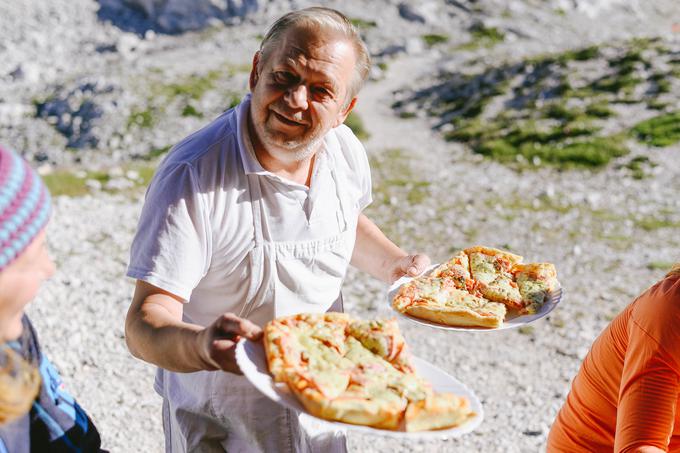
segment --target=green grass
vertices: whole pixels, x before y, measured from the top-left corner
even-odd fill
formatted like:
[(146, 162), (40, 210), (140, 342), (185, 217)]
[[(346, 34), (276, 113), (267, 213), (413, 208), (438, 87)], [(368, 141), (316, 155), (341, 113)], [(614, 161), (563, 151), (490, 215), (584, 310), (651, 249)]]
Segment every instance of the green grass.
[(421, 36), (422, 39), (428, 47), (432, 47), (436, 45), (446, 43), (449, 39), (448, 35), (438, 34), (426, 34)]
[(501, 42), (505, 40), (505, 34), (499, 30), (495, 27), (487, 27), (481, 24), (473, 26), (470, 30), (472, 36), (476, 39), (484, 42), (490, 45), (494, 45)]
[[(58, 170), (43, 176), (41, 176), (52, 196), (65, 196), (76, 197), (86, 195), (92, 191), (87, 184), (87, 180), (95, 180), (100, 182), (103, 186), (111, 179), (111, 175), (106, 171), (88, 171), (82, 178), (73, 171), (65, 170)], [(149, 183), (155, 171), (155, 165), (148, 164), (142, 165), (131, 165), (125, 168), (125, 171), (132, 170), (136, 171), (139, 175), (138, 180), (134, 181), (134, 187), (146, 187)]]
[(537, 141), (527, 141), (516, 145), (507, 140), (498, 139), (481, 142), (473, 151), (503, 162), (516, 162), (518, 155), (523, 157), (527, 162), (537, 162), (539, 165), (543, 163), (563, 168), (598, 168), (606, 165), (614, 158), (622, 156), (628, 153), (628, 149), (611, 138), (589, 138), (589, 139), (565, 143), (541, 143)]
[(483, 47), (490, 48), (504, 41), (505, 39), (505, 34), (495, 27), (487, 27), (481, 24), (477, 24), (470, 28), (471, 39), (468, 42), (456, 47), (460, 50), (474, 50)]
[(657, 165), (646, 156), (634, 156), (629, 162), (624, 165), (624, 167), (629, 169), (634, 179), (643, 179), (648, 176), (644, 168), (651, 168)]
[(185, 78), (177, 82), (168, 84), (162, 85), (157, 88), (158, 92), (170, 98), (179, 97), (184, 97), (196, 100), (200, 99), (206, 92), (214, 88), (217, 81), (223, 76), (231, 71), (212, 70), (203, 75), (193, 75)]
[(187, 104), (183, 109), (181, 113), (182, 117), (196, 117), (200, 118), (203, 117), (203, 114), (197, 110), (191, 104)]
[(377, 22), (372, 20), (367, 20), (359, 18), (349, 18), (350, 23), (355, 27), (359, 29), (367, 29), (372, 28), (377, 26)]
[(344, 124), (348, 126), (361, 141), (367, 139), (371, 136), (366, 129), (362, 120), (358, 113), (352, 111), (347, 117)]
[[(661, 68), (657, 62), (666, 62), (669, 58), (654, 46), (655, 40), (642, 39), (615, 46), (589, 46), (552, 54), (534, 56), (519, 62), (504, 63), (475, 73), (463, 72), (452, 73), (449, 79), (443, 77), (430, 90), (422, 90), (410, 100), (402, 100), (392, 105), (398, 116), (408, 118), (421, 109), (441, 120), (445, 139), (466, 144), (472, 151), (516, 168), (548, 165), (561, 169), (599, 169), (628, 154), (627, 138), (632, 136), (653, 146), (665, 146), (680, 142), (680, 112), (660, 114), (657, 118), (636, 125), (632, 131), (625, 129), (603, 135), (604, 120), (617, 116), (614, 104), (641, 104), (663, 111), (670, 106), (657, 100), (659, 95), (673, 90), (673, 69)], [(496, 43), (503, 39), (503, 32), (477, 24), (469, 30), (475, 41), (467, 44), (478, 46), (481, 39)], [(618, 161), (617, 166), (629, 168), (632, 178), (643, 179), (653, 163), (634, 158), (625, 163)], [(580, 70), (583, 61), (602, 60), (607, 66), (596, 75)], [(488, 107), (501, 101), (502, 96), (503, 107), (500, 113), (490, 112)], [(613, 50), (617, 52), (617, 57), (603, 60)]]
[(146, 129), (150, 128), (155, 125), (156, 120), (152, 109), (147, 109), (143, 110), (134, 110), (128, 118), (127, 123), (128, 128), (135, 126), (141, 128)]
[(656, 147), (663, 147), (675, 144), (680, 141), (680, 111), (676, 111), (671, 113), (660, 115), (639, 123), (634, 126), (631, 130), (631, 135), (640, 141)]
[(654, 231), (659, 229), (672, 228), (680, 228), (680, 221), (674, 221), (667, 218), (662, 218), (648, 217), (646, 218), (640, 219), (635, 222), (636, 226), (646, 231)]
[(671, 270), (675, 263), (671, 262), (661, 261), (652, 261), (647, 264), (647, 269), (654, 271), (662, 271), (666, 272)]

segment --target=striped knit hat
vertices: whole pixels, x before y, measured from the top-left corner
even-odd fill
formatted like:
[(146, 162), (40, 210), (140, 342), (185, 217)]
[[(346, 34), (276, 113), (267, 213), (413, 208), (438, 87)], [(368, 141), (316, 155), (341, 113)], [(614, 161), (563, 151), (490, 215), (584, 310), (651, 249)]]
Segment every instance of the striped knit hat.
[(50, 213), (50, 196), (41, 179), (25, 160), (18, 155), (0, 147), (0, 271), (21, 254), (47, 223)]

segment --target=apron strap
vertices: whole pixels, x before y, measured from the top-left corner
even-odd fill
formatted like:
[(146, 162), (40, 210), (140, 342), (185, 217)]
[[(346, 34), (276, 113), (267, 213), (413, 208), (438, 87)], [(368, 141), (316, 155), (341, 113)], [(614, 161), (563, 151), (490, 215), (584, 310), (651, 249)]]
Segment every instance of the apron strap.
[(260, 186), (260, 182), (257, 175), (253, 174), (247, 174), (247, 180), (250, 197), (250, 203), (252, 210), (253, 223), (255, 240), (255, 247), (261, 246), (263, 243), (263, 234), (262, 211), (261, 201), (262, 197)]

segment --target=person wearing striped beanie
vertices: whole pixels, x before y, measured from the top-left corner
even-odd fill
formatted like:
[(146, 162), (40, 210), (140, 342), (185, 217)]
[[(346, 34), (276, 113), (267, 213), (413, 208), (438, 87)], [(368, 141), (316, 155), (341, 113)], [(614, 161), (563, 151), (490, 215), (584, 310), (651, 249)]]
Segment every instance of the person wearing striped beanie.
[(41, 350), (36, 333), (24, 310), (35, 297), (42, 283), (54, 273), (55, 267), (47, 252), (45, 228), (50, 217), (51, 204), (49, 192), (36, 172), (19, 155), (0, 147), (0, 452), (19, 453), (33, 451), (68, 452), (100, 452), (100, 436), (87, 414), (63, 388), (60, 377), (53, 366)]

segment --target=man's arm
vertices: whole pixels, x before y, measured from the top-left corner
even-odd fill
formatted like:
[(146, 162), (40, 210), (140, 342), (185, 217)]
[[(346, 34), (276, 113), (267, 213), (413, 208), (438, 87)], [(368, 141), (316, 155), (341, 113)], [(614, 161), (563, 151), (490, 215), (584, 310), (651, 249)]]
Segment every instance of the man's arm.
[(127, 345), (131, 353), (136, 357), (170, 371), (185, 372), (220, 369), (236, 373), (240, 372), (234, 358), (235, 346), (241, 336), (255, 341), (263, 335), (261, 329), (252, 323), (229, 313), (221, 316), (208, 327), (203, 327), (182, 321), (183, 305), (181, 298), (148, 283), (138, 280), (132, 302), (127, 314), (125, 328)]
[(364, 214), (360, 214), (357, 226), (356, 241), (351, 261), (352, 265), (387, 283), (391, 283), (404, 275), (415, 276), (423, 272), (430, 263), (430, 259), (422, 254), (410, 255), (396, 245), (369, 219)]

